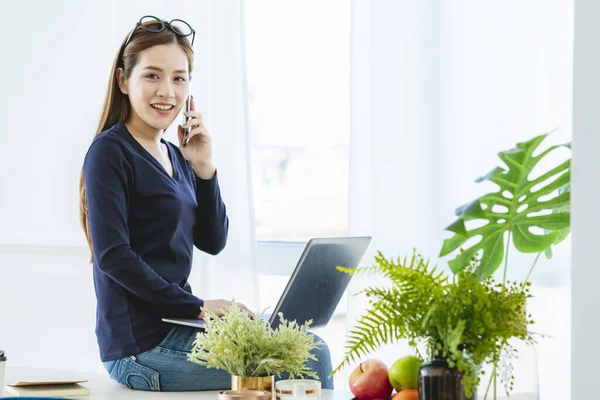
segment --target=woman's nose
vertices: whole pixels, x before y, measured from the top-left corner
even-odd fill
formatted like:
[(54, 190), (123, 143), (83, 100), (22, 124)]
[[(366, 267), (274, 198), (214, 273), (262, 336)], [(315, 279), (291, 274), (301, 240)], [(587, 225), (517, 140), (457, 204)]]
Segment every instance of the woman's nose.
[(171, 98), (175, 96), (174, 86), (170, 83), (163, 83), (160, 87), (157, 93), (158, 96), (167, 98)]

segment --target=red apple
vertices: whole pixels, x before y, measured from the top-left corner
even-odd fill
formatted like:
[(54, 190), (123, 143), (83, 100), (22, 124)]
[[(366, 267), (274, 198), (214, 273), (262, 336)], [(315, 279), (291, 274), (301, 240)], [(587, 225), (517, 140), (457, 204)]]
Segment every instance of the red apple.
[(389, 399), (391, 393), (393, 389), (389, 381), (388, 374), (388, 369), (385, 363), (378, 360), (367, 360), (354, 369), (350, 376), (349, 382), (350, 390), (358, 400)]

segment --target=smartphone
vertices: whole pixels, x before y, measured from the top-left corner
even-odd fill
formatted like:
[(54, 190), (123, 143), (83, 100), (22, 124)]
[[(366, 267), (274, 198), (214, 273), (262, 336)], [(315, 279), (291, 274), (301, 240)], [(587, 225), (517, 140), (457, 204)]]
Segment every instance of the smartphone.
[[(184, 137), (183, 141), (183, 145), (184, 147), (188, 144), (190, 139), (187, 137), (191, 131), (191, 127), (187, 128), (186, 128)], [(185, 105), (185, 112), (189, 112), (191, 107), (191, 95), (188, 95)], [(188, 121), (189, 118), (184, 115), (183, 118), (184, 123)]]

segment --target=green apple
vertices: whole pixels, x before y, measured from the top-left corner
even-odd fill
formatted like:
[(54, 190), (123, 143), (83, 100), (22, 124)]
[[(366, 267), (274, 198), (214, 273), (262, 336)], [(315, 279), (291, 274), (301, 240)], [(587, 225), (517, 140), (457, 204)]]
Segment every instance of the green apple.
[(406, 356), (395, 361), (390, 368), (388, 373), (388, 377), (391, 385), (395, 388), (397, 392), (408, 389), (418, 389), (418, 378), (419, 368), (422, 362), (417, 356)]

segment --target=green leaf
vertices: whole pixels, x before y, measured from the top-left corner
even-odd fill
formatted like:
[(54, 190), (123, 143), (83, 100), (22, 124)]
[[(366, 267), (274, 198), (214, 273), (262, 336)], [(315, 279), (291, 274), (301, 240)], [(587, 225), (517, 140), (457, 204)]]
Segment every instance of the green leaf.
[[(570, 227), (562, 229), (557, 231), (557, 235), (555, 240), (552, 246), (556, 246), (567, 238), (571, 231)], [(562, 207), (552, 210), (553, 213), (561, 212), (565, 212), (570, 213), (570, 203)], [(561, 195), (565, 193), (570, 192), (570, 183), (568, 183), (560, 189), (559, 192)], [(552, 248), (548, 247), (544, 252), (547, 259), (551, 259), (553, 254)], [(546, 232), (550, 232), (547, 229)]]
[[(521, 252), (528, 253), (545, 252), (547, 256), (551, 254), (550, 248), (564, 240), (570, 231), (570, 159), (552, 168), (533, 180), (529, 180), (529, 176), (538, 163), (556, 149), (563, 147), (570, 148), (570, 143), (550, 147), (537, 156), (533, 156), (539, 146), (549, 134), (543, 134), (523, 143), (518, 143), (516, 148), (501, 152), (497, 155), (509, 169), (497, 167), (485, 175), (477, 179), (476, 182), (490, 181), (498, 185), (498, 190), (484, 195), (458, 208), (455, 213), (458, 218), (445, 229), (455, 234), (444, 241), (439, 257), (446, 256), (465, 245), (472, 238), (475, 242), (464, 249), (448, 263), (454, 274), (462, 271), (476, 255), (481, 255), (481, 262), (475, 271), (481, 280), (492, 275), (504, 260), (505, 237), (510, 231), (513, 245)], [(478, 220), (486, 222), (475, 229), (467, 229), (465, 222)], [(506, 207), (506, 210), (493, 210), (496, 205)], [(551, 199), (540, 199), (544, 196)]]

